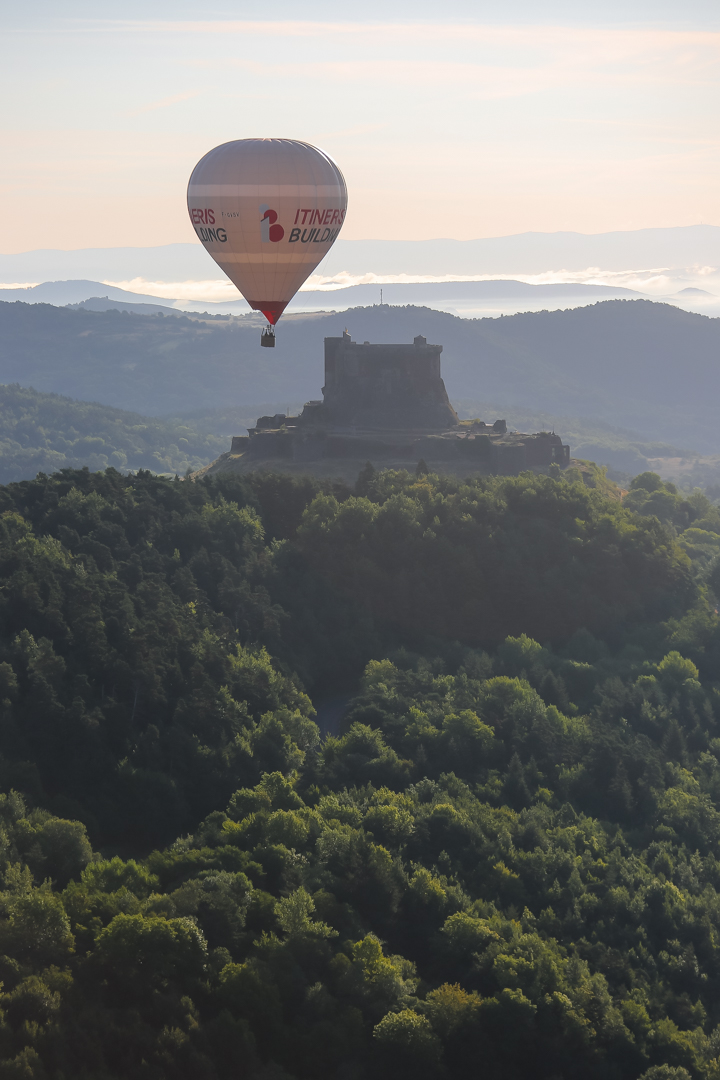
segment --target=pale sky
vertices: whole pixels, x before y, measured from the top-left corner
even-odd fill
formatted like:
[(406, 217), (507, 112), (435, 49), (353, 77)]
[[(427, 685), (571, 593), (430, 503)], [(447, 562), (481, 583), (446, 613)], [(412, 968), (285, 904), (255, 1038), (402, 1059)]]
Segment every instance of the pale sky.
[(365, 0), (361, 2), (190, 3), (185, 0), (128, 0), (120, 6), (69, 0), (12, 5), (4, 0), (0, 72), (0, 121), (2, 144), (0, 251), (166, 244), (194, 240), (185, 205), (186, 179), (198, 159), (220, 141), (253, 136), (283, 136), (311, 141), (333, 155), (347, 178), (350, 205), (343, 238), (479, 238), (534, 230), (591, 232), (706, 223), (720, 225), (720, 3), (703, 0), (606, 0), (523, 2)]

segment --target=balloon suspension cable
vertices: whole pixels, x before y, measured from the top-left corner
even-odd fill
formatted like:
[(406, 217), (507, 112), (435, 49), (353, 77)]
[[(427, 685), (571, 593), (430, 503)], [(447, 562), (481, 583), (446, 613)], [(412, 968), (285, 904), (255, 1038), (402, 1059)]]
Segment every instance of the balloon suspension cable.
[(271, 324), (262, 329), (260, 343), (262, 347), (271, 348), (275, 348), (275, 329)]

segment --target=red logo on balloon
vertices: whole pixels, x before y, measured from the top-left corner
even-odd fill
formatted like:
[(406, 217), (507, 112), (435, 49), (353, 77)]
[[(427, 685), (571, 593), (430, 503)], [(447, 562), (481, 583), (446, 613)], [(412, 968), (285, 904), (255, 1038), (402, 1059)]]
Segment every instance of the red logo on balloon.
[(262, 243), (271, 242), (276, 243), (283, 239), (284, 235), (284, 230), (282, 226), (276, 223), (278, 217), (277, 212), (272, 209), (265, 204), (258, 207), (262, 216), (260, 222)]

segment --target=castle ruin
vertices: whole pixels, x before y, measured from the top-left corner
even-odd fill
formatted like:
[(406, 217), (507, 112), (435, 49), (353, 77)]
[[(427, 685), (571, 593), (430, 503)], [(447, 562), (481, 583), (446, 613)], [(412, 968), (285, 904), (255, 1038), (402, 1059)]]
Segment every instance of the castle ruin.
[(379, 468), (411, 468), (423, 459), (432, 471), (466, 474), (477, 473), (515, 475), (526, 469), (569, 465), (569, 447), (553, 432), (529, 434), (508, 431), (505, 419), (487, 423), (481, 420), (460, 421), (449, 400), (441, 374), (441, 345), (428, 344), (425, 338), (417, 335), (412, 344), (386, 345), (354, 342), (346, 330), (341, 337), (325, 338), (325, 382), (322, 400), (308, 401), (299, 416), (262, 416), (246, 436), (233, 437), (231, 451), (215, 464), (234, 460), (238, 470), (271, 469), (327, 475), (356, 473), (368, 460)]

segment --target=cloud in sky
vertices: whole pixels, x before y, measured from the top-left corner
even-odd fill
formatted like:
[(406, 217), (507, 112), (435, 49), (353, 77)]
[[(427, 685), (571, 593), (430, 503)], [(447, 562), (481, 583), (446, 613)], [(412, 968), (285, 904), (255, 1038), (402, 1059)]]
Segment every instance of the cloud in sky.
[(190, 91), (173, 95), (165, 98), (159, 101), (153, 102), (134, 110), (127, 115), (129, 116), (136, 116), (174, 105), (191, 99), (200, 95), (201, 91)]
[(171, 9), (187, 16), (191, 5), (150, 2), (145, 7), (130, 1), (125, 20), (86, 18), (90, 7), (71, 3), (68, 19), (13, 15), (12, 44), (0, 73), (0, 92), (5, 100), (3, 193), (13, 200), (14, 214), (0, 225), (0, 250), (161, 243), (193, 239), (184, 206), (185, 181), (198, 158), (218, 142), (260, 134), (277, 134), (319, 142), (343, 167), (351, 193), (346, 237), (420, 238), (438, 236), (465, 238), (538, 230), (572, 229), (584, 232), (720, 221), (720, 137), (715, 107), (720, 79), (720, 28), (698, 20), (683, 29), (657, 25), (671, 7), (648, 5), (646, 24), (582, 27), (569, 16), (549, 26), (527, 16), (502, 26), (496, 18), (456, 18), (450, 3), (446, 22), (426, 18), (427, 6), (412, 20), (398, 18), (396, 3), (384, 21), (371, 3), (367, 19), (251, 20), (165, 17)]

